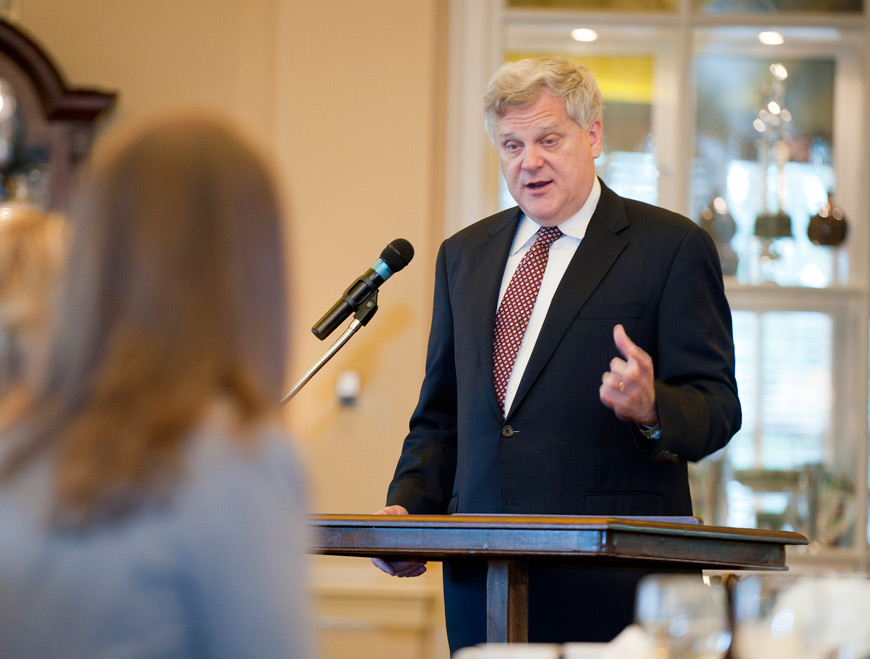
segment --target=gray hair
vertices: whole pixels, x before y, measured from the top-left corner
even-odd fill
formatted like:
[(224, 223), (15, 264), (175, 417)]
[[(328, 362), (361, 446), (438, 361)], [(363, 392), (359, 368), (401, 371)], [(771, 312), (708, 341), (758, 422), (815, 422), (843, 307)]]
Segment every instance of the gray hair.
[(502, 117), (508, 108), (524, 108), (534, 104), (543, 92), (548, 92), (557, 98), (565, 101), (568, 115), (585, 131), (595, 120), (602, 120), (603, 108), (600, 91), (593, 77), (587, 68), (562, 57), (541, 57), (504, 63), (490, 80), (484, 99), (485, 127), (495, 141), (495, 122)]

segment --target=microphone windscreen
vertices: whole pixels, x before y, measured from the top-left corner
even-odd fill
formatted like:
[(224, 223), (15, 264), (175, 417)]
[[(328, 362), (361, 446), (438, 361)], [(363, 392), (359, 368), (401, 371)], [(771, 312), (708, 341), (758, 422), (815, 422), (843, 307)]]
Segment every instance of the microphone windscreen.
[(414, 255), (414, 248), (406, 239), (395, 239), (385, 247), (380, 256), (394, 274), (406, 266), (412, 259)]

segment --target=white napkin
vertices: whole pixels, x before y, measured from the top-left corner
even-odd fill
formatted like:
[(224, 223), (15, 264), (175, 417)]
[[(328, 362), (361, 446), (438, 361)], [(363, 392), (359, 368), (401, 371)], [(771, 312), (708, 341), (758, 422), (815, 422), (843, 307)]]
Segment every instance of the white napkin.
[(486, 643), (459, 650), (453, 655), (453, 659), (562, 659), (561, 646), (554, 644), (520, 644)]

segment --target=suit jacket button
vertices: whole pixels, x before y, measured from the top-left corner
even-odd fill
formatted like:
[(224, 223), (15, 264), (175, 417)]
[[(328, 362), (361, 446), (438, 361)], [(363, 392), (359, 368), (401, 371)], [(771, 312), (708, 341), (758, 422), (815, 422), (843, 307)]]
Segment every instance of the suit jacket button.
[(514, 433), (514, 429), (510, 425), (506, 425), (502, 427), (501, 432), (502, 436), (507, 438), (512, 437)]

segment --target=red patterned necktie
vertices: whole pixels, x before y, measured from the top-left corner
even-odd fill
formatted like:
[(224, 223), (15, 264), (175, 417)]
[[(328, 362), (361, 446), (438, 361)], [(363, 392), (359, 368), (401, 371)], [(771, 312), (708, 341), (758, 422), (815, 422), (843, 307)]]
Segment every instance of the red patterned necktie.
[(508, 381), (525, 331), (540, 288), (543, 275), (547, 265), (549, 249), (553, 242), (564, 234), (556, 227), (541, 227), (538, 231), (536, 241), (521, 260), (509, 283), (496, 315), (493, 344), (493, 373), (496, 393), (500, 405), (504, 414), (505, 398)]

